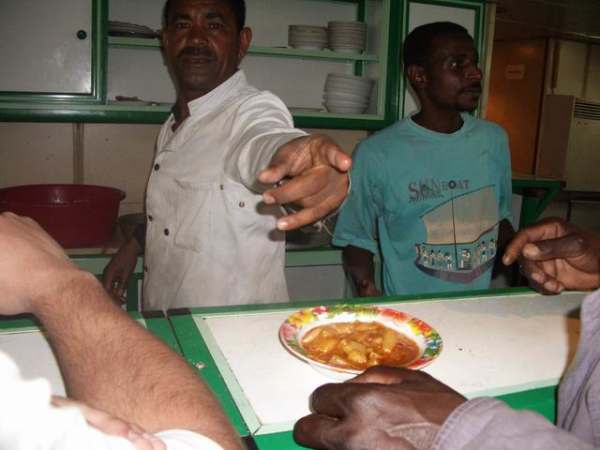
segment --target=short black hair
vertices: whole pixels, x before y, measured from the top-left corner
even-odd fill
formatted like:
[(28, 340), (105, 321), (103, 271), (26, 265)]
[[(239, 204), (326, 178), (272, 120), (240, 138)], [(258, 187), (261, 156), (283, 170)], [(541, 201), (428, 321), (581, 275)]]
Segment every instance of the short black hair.
[[(246, 13), (246, 9), (245, 0), (221, 0), (223, 1), (227, 1), (230, 5), (234, 13), (236, 21), (236, 25), (239, 33), (243, 29), (245, 25)], [(168, 24), (168, 20), (169, 10), (171, 6), (175, 0), (167, 0), (164, 6), (163, 11), (163, 27), (166, 27)]]
[(431, 53), (433, 41), (436, 37), (450, 35), (462, 35), (471, 38), (466, 28), (452, 22), (433, 22), (417, 27), (408, 34), (403, 45), (403, 53), (402, 57), (405, 71), (411, 65), (424, 65)]

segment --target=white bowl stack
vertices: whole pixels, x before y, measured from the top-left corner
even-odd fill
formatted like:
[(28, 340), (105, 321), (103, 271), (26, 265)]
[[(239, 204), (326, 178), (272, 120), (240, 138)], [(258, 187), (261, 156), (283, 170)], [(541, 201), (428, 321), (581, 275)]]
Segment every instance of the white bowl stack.
[(366, 47), (367, 24), (363, 22), (353, 21), (330, 21), (327, 28), (328, 38), (328, 44), (329, 48), (337, 52), (354, 53), (362, 53)]
[(361, 114), (368, 108), (373, 82), (371, 79), (363, 77), (351, 75), (335, 73), (329, 73), (325, 83), (324, 100), (323, 104), (329, 112), (347, 114)]
[(327, 47), (327, 31), (326, 27), (305, 25), (289, 25), (288, 32), (288, 45), (291, 47), (301, 49), (322, 49)]

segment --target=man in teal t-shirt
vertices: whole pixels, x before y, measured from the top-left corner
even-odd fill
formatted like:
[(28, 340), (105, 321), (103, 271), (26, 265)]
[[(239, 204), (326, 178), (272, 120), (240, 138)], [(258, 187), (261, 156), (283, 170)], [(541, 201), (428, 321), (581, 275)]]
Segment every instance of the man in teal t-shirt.
[(472, 39), (464, 28), (448, 22), (423, 25), (410, 33), (404, 44), (404, 64), (407, 77), (420, 100), (421, 111), (364, 140), (355, 152), (351, 180), (351, 191), (337, 221), (333, 243), (344, 248), (344, 262), (355, 283), (359, 296), (381, 295), (374, 283), (373, 254), (382, 254), (384, 290), (386, 295), (488, 289), (496, 256), (513, 231), (507, 220), (511, 213), (511, 181), (510, 158), (506, 133), (494, 123), (474, 118), (466, 113), (477, 107), (481, 89), (481, 72), (477, 65), (477, 52)]

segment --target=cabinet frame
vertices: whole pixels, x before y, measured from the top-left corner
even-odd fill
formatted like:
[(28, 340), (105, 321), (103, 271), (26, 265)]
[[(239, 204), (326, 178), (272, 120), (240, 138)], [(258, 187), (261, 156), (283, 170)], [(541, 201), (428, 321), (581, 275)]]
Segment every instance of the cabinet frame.
[[(450, 7), (473, 10), (475, 13), (474, 34), (473, 38), (479, 54), (480, 67), (483, 72), (485, 68), (481, 63), (486, 60), (485, 33), (485, 18), (486, 0), (407, 0), (404, 3), (401, 15), (402, 21), (401, 29), (402, 33), (399, 42), (403, 42), (408, 33), (410, 17), (410, 4), (421, 4), (445, 7)], [(397, 118), (402, 118), (404, 113), (406, 97), (406, 90), (408, 83), (403, 72), (399, 79), (398, 86), (398, 90), (401, 100), (398, 105), (397, 114)], [(400, 52), (401, 45), (398, 47)]]
[(106, 29), (108, 13), (105, 0), (91, 0), (92, 11), (90, 35), (91, 49), (91, 92), (87, 94), (43, 92), (16, 92), (0, 91), (0, 121), (39, 121), (64, 115), (69, 114), (68, 108), (72, 105), (79, 105), (104, 104), (106, 97), (106, 68), (107, 64)]
[[(160, 45), (157, 40), (107, 37), (108, 15), (108, 0), (92, 0), (93, 7), (92, 30), (93, 45), (92, 49), (93, 95), (79, 95), (55, 93), (0, 93), (0, 121), (11, 122), (50, 122), (129, 123), (159, 124), (164, 122), (170, 113), (170, 106), (144, 106), (118, 105), (107, 102), (108, 47), (133, 47), (157, 50)], [(342, 115), (326, 113), (305, 114), (301, 113), (293, 114), (295, 125), (299, 127), (378, 130), (398, 120), (400, 66), (398, 62), (398, 54), (401, 31), (401, 13), (405, 0), (382, 0), (388, 7), (387, 37), (387, 53), (380, 55), (379, 63), (385, 65), (382, 71), (385, 82), (385, 96), (381, 111), (376, 115)], [(326, 51), (315, 52), (292, 49), (284, 51), (258, 46), (254, 46), (251, 52), (255, 55), (285, 57), (316, 60), (328, 59), (354, 62), (356, 75), (362, 73), (365, 64), (378, 59), (372, 55), (341, 55)], [(357, 4), (357, 20), (365, 20), (368, 0), (319, 0)]]

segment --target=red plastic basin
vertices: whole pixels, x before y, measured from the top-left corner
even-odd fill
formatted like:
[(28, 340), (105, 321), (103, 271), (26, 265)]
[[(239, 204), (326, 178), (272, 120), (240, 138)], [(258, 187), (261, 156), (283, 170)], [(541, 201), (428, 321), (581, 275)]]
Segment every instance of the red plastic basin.
[(111, 239), (118, 215), (120, 201), (125, 198), (125, 193), (118, 189), (101, 186), (73, 184), (41, 184), (10, 187), (0, 189), (0, 212), (9, 211), (19, 215), (30, 217), (36, 221), (55, 239), (65, 248), (88, 247), (105, 243)]

